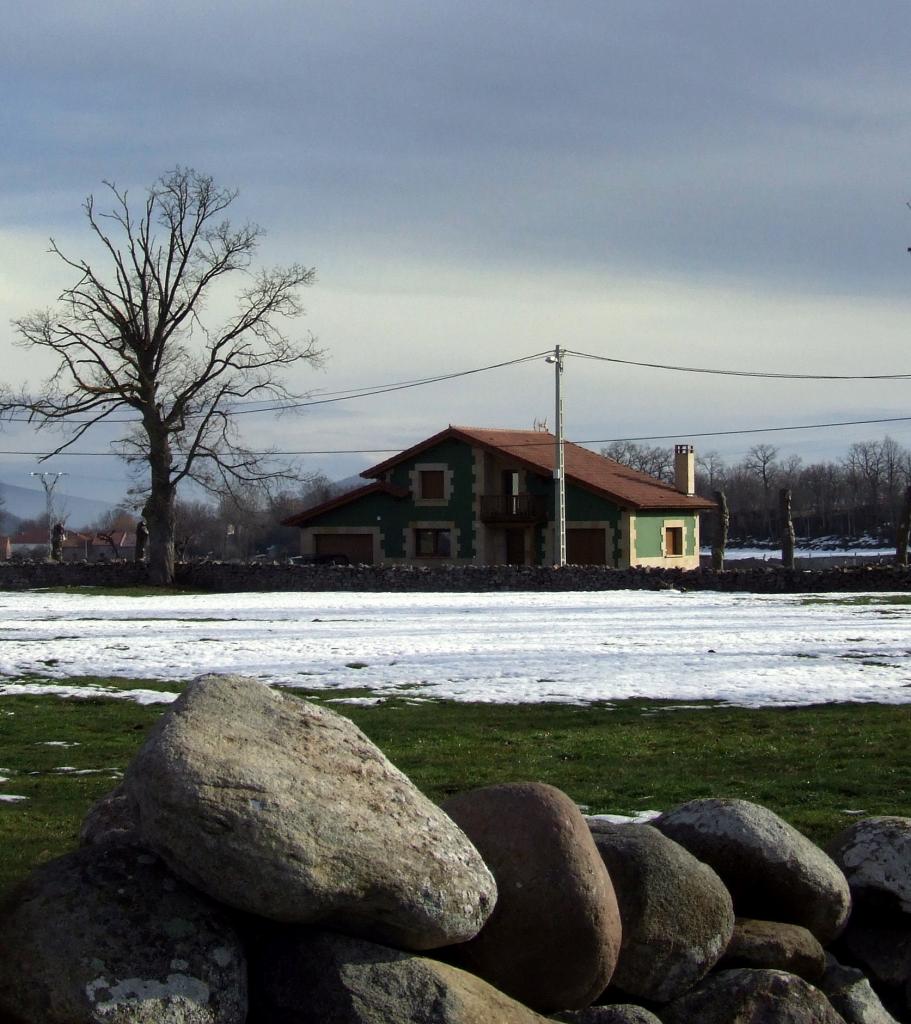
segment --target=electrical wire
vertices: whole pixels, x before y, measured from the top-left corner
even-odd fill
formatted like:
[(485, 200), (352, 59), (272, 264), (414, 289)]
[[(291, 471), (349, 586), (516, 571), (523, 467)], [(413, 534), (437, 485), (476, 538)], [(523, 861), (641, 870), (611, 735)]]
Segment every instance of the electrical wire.
[[(300, 401), (262, 405), (258, 403), (239, 403), (228, 410), (232, 416), (289, 410), (329, 404), (398, 391), (465, 377), (529, 362), (551, 354), (550, 349), (528, 355), (456, 372), (368, 387), (355, 388), (326, 393), (319, 397)], [(861, 374), (849, 375), (776, 373), (761, 371), (727, 370), (627, 360), (567, 349), (563, 353), (586, 359), (614, 364), (679, 372), (754, 378), (836, 381), (869, 380), (898, 380), (911, 379), (911, 374)], [(578, 445), (587, 445), (703, 437), (718, 437), (762, 433), (905, 422), (911, 420), (910, 416), (709, 431), (680, 431), (670, 434), (576, 441)], [(400, 449), (376, 448), (372, 449), (313, 449), (294, 451), (250, 452), (257, 456), (297, 456), (363, 454), (394, 454)], [(107, 457), (118, 453), (109, 451), (67, 451), (56, 454), (78, 457)], [(50, 457), (52, 452), (0, 450), (0, 456)], [(108, 424), (137, 423), (137, 419), (110, 418), (97, 421)], [(519, 443), (510, 447), (540, 447), (552, 442), (542, 440)], [(29, 417), (0, 417), (2, 422), (30, 422)], [(70, 424), (77, 425), (91, 421), (69, 419)]]
[(778, 372), (733, 370), (687, 366), (628, 360), (565, 349), (564, 352), (581, 358), (627, 366), (700, 374), (768, 379), (814, 380), (825, 381), (894, 380), (902, 380), (911, 379), (911, 373), (883, 374), (853, 374), (849, 375), (782, 373)]
[[(683, 431), (662, 435), (645, 435), (583, 440), (568, 442), (581, 446), (601, 444), (663, 440), (675, 440), (700, 437), (718, 437), (761, 433), (833, 428), (847, 426), (886, 424), (911, 421), (911, 416), (906, 416), (806, 424), (798, 424), (697, 432)], [(397, 454), (402, 448), (375, 448), (371, 449), (323, 449), (289, 450), (249, 452), (250, 455), (288, 457), (327, 455), (350, 455), (367, 454), (372, 455)], [(509, 444), (510, 449), (528, 447), (550, 447), (554, 444), (553, 435), (547, 435), (546, 439)], [(76, 452), (67, 451), (58, 453), (60, 457), (72, 456), (87, 457), (109, 457), (118, 453), (109, 451)], [(28, 456), (39, 457), (52, 455), (48, 452), (0, 450), (0, 456)]]
[[(239, 403), (225, 408), (225, 412), (233, 416), (282, 411), (336, 403), (349, 400), (394, 392), (464, 377), (529, 362), (546, 356), (550, 349), (514, 359), (456, 372), (383, 385), (327, 393), (323, 397), (292, 402), (282, 402), (259, 406), (259, 403)], [(98, 424), (125, 424), (142, 422), (138, 417), (124, 418), (105, 417), (97, 420)], [(0, 416), (0, 422), (32, 422), (33, 417), (23, 416)], [(76, 419), (66, 419), (67, 423), (74, 425), (95, 421)], [(187, 413), (187, 418), (199, 418), (206, 413)], [(247, 407), (255, 404), (260, 407), (254, 408)]]

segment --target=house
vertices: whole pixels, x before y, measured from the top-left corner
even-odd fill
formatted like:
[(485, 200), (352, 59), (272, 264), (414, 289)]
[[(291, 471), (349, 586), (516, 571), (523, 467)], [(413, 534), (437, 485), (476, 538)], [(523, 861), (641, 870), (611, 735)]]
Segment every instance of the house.
[[(132, 560), (135, 553), (135, 532), (119, 529), (107, 534), (70, 530), (66, 530), (62, 543), (62, 560), (67, 562), (123, 560)], [(0, 541), (0, 557), (46, 558), (50, 550), (50, 540), (46, 528), (23, 531), (9, 539), (6, 555)]]
[[(306, 556), (346, 556), (351, 562), (419, 565), (452, 564), (554, 564), (555, 437), (545, 432), (452, 426), (360, 474), (371, 482), (284, 520), (284, 524), (301, 528), (301, 553)], [(615, 566), (654, 566), (697, 567), (699, 563), (699, 512), (715, 509), (715, 503), (694, 495), (694, 451), (691, 445), (675, 446), (676, 480), (673, 486), (571, 443), (565, 443), (567, 563)]]
[(63, 560), (67, 562), (84, 561), (90, 561), (94, 537), (92, 533), (67, 530), (65, 535), (62, 548)]
[(135, 532), (118, 528), (107, 532), (91, 534), (87, 557), (91, 561), (127, 560), (132, 561), (135, 556), (136, 536)]
[(34, 557), (42, 557), (48, 554), (50, 550), (50, 536), (47, 527), (41, 527), (22, 530), (11, 537), (9, 546), (10, 556), (23, 558)]

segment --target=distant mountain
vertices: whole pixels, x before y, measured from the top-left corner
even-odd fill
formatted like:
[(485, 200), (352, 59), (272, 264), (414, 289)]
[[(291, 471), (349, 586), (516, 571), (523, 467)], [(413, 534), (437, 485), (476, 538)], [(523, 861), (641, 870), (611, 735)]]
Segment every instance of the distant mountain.
[[(101, 516), (116, 507), (114, 504), (96, 499), (90, 499), (55, 491), (53, 497), (54, 511), (56, 518), (64, 520), (70, 528), (76, 529), (91, 524)], [(37, 518), (46, 512), (46, 496), (43, 489), (38, 490), (0, 482), (0, 498), (3, 502), (2, 511), (20, 520)]]
[(347, 491), (362, 487), (372, 482), (357, 474), (355, 474), (339, 480), (333, 481), (332, 486), (338, 495)]

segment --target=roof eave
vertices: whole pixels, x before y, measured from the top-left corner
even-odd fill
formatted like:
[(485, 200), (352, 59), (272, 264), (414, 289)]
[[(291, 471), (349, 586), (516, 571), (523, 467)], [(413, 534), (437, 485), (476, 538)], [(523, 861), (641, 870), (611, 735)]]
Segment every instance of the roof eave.
[(404, 498), (409, 492), (405, 489), (396, 487), (382, 481), (377, 480), (367, 484), (362, 487), (353, 489), (297, 514), (280, 521), (280, 525), (292, 527), (296, 526), (300, 527), (311, 519), (374, 493), (385, 493), (394, 498)]

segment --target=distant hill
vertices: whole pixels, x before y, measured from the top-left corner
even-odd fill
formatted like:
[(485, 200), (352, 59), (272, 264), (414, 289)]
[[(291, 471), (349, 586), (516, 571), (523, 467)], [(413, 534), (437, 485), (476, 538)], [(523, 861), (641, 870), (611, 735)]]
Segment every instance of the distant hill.
[[(54, 491), (54, 507), (56, 516), (64, 520), (70, 528), (77, 528), (91, 524), (101, 516), (117, 506), (111, 503), (95, 499), (84, 498), (59, 491)], [(43, 489), (33, 489), (5, 483), (0, 480), (0, 497), (3, 501), (2, 512), (18, 520), (32, 519), (44, 514), (46, 510), (46, 496)]]

